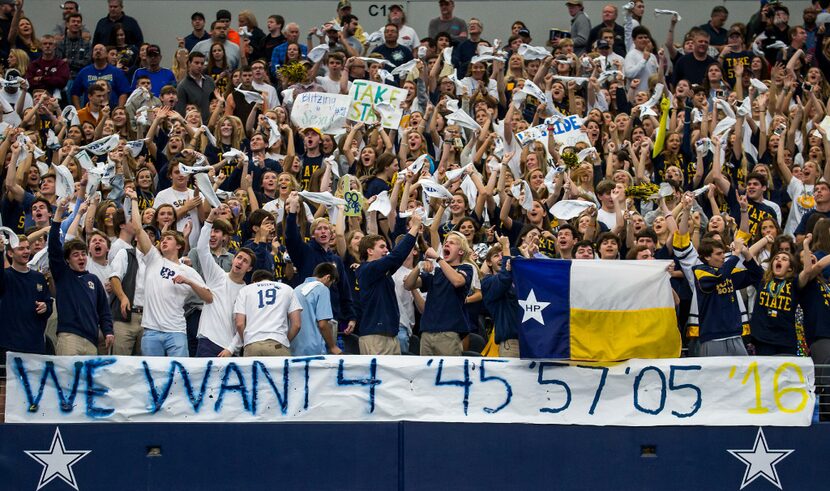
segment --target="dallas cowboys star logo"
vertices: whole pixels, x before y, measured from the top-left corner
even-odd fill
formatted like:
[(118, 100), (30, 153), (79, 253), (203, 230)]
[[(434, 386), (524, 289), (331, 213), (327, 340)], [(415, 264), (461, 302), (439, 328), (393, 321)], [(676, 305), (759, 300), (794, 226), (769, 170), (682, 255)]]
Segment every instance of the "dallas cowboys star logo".
[(39, 480), (37, 490), (39, 490), (58, 477), (77, 491), (79, 489), (72, 468), (72, 466), (92, 451), (86, 450), (66, 451), (59, 428), (56, 428), (51, 445), (50, 450), (34, 451), (27, 450), (23, 452), (43, 466), (43, 470)]
[(746, 464), (746, 470), (741, 485), (740, 489), (743, 489), (759, 477), (763, 477), (778, 488), (783, 490), (775, 465), (795, 451), (791, 449), (787, 450), (770, 450), (767, 444), (763, 431), (760, 427), (756, 436), (754, 447), (750, 450), (726, 450), (732, 455)]
[(524, 323), (531, 319), (535, 320), (544, 326), (544, 322), (542, 314), (543, 310), (549, 306), (551, 302), (542, 302), (537, 300), (534, 290), (531, 289), (526, 300), (518, 300), (519, 304), (523, 311), (523, 317), (521, 322)]

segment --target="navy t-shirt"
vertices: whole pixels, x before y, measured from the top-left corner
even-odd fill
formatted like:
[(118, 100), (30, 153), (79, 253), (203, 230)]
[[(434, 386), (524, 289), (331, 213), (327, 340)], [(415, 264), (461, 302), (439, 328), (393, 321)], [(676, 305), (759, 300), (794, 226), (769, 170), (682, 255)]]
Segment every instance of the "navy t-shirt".
[(453, 268), (465, 275), (465, 284), (456, 289), (445, 276), (440, 266), (436, 265), (433, 275), (422, 271), (420, 276), (422, 283), (421, 290), (427, 293), (426, 305), (421, 320), (420, 328), (422, 332), (452, 332), (465, 333), (469, 330), (464, 311), (465, 301), (470, 289), (473, 275), (472, 265), (462, 264)]

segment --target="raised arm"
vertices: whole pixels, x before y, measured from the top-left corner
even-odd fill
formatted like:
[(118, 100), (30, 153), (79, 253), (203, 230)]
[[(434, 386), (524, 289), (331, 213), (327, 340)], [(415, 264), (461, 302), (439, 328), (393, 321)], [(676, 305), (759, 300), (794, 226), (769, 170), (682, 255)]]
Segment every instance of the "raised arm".
[(126, 196), (130, 198), (131, 204), (131, 219), (135, 231), (138, 250), (143, 254), (146, 255), (154, 245), (146, 231), (143, 228), (141, 222), (141, 215), (138, 204), (137, 196), (135, 190), (131, 188), (127, 188), (125, 191)]

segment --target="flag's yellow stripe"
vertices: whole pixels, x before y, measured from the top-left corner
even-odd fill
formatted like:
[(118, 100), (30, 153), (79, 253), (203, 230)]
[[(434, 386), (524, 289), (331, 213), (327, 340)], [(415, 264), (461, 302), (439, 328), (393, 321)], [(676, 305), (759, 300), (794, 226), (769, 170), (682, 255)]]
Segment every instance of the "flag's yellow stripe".
[(572, 308), (570, 314), (570, 327), (571, 359), (584, 360), (611, 361), (639, 358), (673, 358), (681, 356), (681, 339), (674, 308), (658, 308), (623, 311), (612, 311), (577, 309)]

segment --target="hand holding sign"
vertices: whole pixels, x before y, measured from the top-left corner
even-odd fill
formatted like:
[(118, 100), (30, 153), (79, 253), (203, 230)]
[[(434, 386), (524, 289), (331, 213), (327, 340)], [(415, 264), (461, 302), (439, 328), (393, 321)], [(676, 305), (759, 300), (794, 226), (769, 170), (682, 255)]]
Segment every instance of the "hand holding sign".
[(345, 216), (360, 216), (362, 212), (363, 203), (364, 199), (362, 194), (357, 191), (348, 191), (344, 194), (344, 198), (346, 202), (345, 209)]

